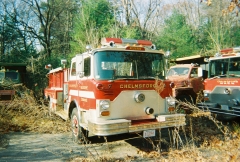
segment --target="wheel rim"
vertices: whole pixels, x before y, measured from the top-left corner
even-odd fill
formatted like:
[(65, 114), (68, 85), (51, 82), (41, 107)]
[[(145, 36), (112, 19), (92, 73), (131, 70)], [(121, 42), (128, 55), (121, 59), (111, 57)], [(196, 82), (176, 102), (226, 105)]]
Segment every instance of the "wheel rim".
[(79, 128), (77, 116), (74, 115), (72, 119), (72, 128), (73, 134), (76, 138), (77, 137), (79, 132)]
[(52, 108), (52, 102), (50, 98), (48, 105), (49, 103), (48, 108), (49, 106), (49, 113), (51, 116), (52, 111), (53, 113)]

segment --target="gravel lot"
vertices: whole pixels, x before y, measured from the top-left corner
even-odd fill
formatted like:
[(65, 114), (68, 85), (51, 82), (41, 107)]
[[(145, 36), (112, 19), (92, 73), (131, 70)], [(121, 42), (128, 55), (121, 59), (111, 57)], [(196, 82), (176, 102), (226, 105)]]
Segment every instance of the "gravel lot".
[[(82, 144), (76, 144), (72, 142), (71, 135), (70, 133), (54, 134), (25, 133), (15, 132), (5, 134), (0, 134), (0, 162), (19, 161), (17, 162), (34, 161), (45, 161), (43, 162), (52, 161), (72, 161), (78, 157), (81, 159), (87, 159), (90, 161), (96, 161), (99, 157), (103, 157), (107, 159), (121, 159), (131, 159), (131, 161), (145, 161), (141, 156), (142, 150), (141, 152), (141, 147), (146, 149), (152, 147), (148, 142), (144, 141), (146, 139), (140, 139), (135, 135), (131, 135), (113, 136), (108, 138), (107, 144), (103, 138), (93, 137), (91, 140), (91, 144), (84, 145)], [(128, 141), (123, 139), (128, 138)]]

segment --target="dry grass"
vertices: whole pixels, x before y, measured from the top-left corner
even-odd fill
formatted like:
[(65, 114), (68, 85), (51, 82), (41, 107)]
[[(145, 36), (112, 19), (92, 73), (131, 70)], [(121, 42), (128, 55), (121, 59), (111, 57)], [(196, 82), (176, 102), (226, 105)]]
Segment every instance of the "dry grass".
[[(240, 127), (238, 122), (228, 123), (223, 123), (217, 120), (208, 112), (204, 112), (200, 110), (194, 105), (185, 102), (179, 104), (186, 104), (191, 110), (191, 114), (187, 114), (187, 126), (173, 130), (169, 135), (170, 141), (166, 141), (165, 139), (160, 139), (161, 143), (169, 146), (169, 150), (162, 150), (158, 151), (155, 146), (154, 146), (152, 150), (145, 151), (140, 149), (137, 157), (116, 158), (101, 156), (92, 158), (80, 157), (68, 160), (74, 162), (79, 161), (83, 162), (94, 161), (117, 161), (121, 162), (126, 161), (153, 161), (168, 162), (183, 161), (216, 162), (214, 161), (231, 162), (240, 161)], [(49, 116), (48, 107), (41, 101), (36, 101), (31, 91), (24, 89), (21, 96), (16, 96), (13, 101), (12, 101), (7, 104), (0, 104), (0, 134), (1, 134), (13, 131), (47, 133), (53, 133), (70, 132), (69, 121), (63, 121), (60, 117), (53, 115)], [(151, 146), (155, 141), (148, 140)]]
[[(240, 127), (237, 122), (233, 122), (233, 124), (223, 123), (219, 121), (212, 117), (210, 113), (199, 110), (193, 105), (189, 105), (190, 107), (195, 109), (192, 114), (187, 114), (187, 124), (188, 125), (176, 131), (174, 136), (173, 133), (169, 133), (172, 140), (168, 141), (164, 139), (160, 139), (162, 143), (166, 143), (169, 147), (169, 150), (165, 151), (161, 150), (160, 152), (154, 149), (146, 151), (142, 150), (138, 150), (138, 156), (133, 157), (129, 156), (125, 158), (113, 158), (101, 156), (93, 158), (91, 157), (79, 157), (69, 160), (72, 162), (102, 162), (107, 161), (111, 162), (116, 161), (121, 162), (138, 161), (177, 162), (175, 161), (198, 162), (236, 162), (240, 161)], [(148, 141), (150, 144), (155, 142), (151, 141)], [(175, 145), (173, 140), (175, 136)]]
[(1, 102), (0, 105), (0, 133), (6, 133), (11, 131), (16, 132), (16, 131), (27, 132), (52, 133), (68, 132), (70, 131), (69, 126), (69, 122), (63, 120), (59, 117), (54, 115), (49, 116), (48, 107), (42, 103), (44, 102), (42, 101), (36, 101), (31, 91), (24, 88), (22, 89), (21, 90), (21, 95), (16, 95), (14, 99), (12, 101), (6, 102)]

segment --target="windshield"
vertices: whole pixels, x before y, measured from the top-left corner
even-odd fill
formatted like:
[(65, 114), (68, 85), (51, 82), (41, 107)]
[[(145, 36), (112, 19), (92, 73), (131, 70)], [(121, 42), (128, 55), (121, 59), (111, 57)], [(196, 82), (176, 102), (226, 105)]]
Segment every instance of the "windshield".
[(226, 77), (230, 78), (235, 77), (240, 77), (240, 58), (236, 57), (232, 58), (222, 59), (215, 60), (211, 60), (209, 66), (209, 76), (210, 78), (215, 77)]
[(125, 51), (101, 51), (95, 53), (95, 65), (96, 63), (95, 70), (95, 78), (101, 80), (107, 79), (111, 80), (116, 79), (154, 79), (157, 77), (163, 79), (164, 77), (164, 59), (163, 55), (154, 53), (137, 52)]
[(18, 78), (18, 72), (0, 72), (0, 80), (7, 79), (13, 80), (17, 80)]
[(176, 67), (169, 69), (169, 70), (167, 74), (167, 78), (168, 76), (181, 75), (188, 75), (189, 71), (189, 68), (183, 67)]
[(0, 72), (0, 80), (3, 80), (5, 76), (5, 72)]

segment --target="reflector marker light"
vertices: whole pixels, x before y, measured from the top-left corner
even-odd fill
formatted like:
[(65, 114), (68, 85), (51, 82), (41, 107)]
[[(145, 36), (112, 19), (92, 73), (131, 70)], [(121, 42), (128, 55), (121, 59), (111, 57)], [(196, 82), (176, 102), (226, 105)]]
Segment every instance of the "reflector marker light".
[(154, 46), (151, 41), (145, 40), (141, 40), (129, 39), (113, 38), (103, 38), (101, 39), (101, 43), (102, 45), (106, 45), (108, 46), (114, 42), (114, 44), (119, 45), (124, 45), (122, 46), (127, 45), (139, 45), (151, 47)]
[(110, 114), (110, 112), (108, 111), (101, 111), (100, 114), (102, 116), (109, 116)]
[(102, 84), (98, 83), (97, 85), (96, 83), (96, 88), (100, 90), (104, 90), (102, 89), (104, 88)]

